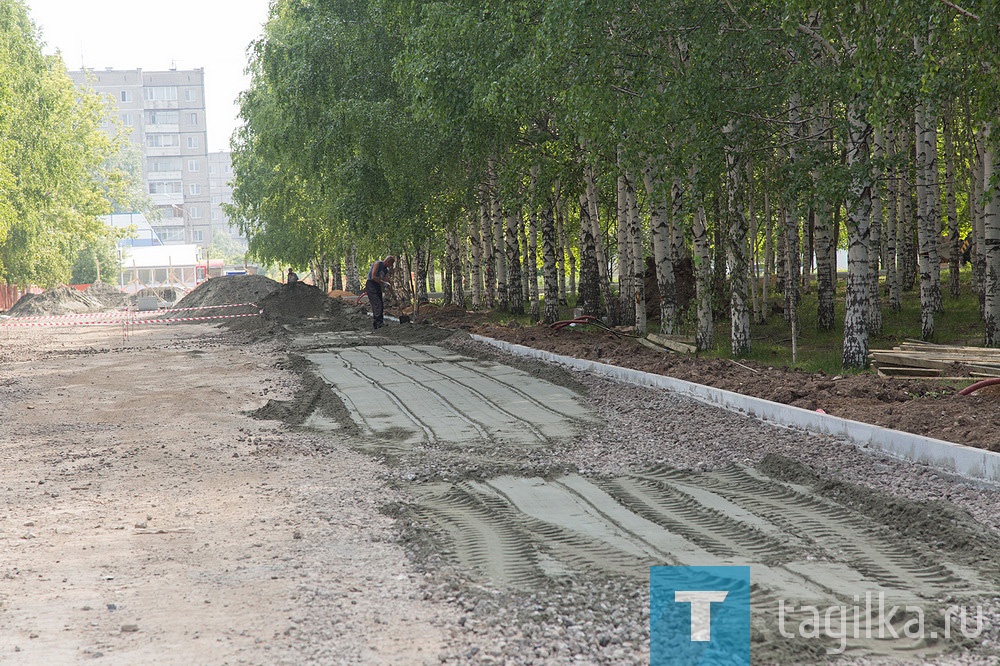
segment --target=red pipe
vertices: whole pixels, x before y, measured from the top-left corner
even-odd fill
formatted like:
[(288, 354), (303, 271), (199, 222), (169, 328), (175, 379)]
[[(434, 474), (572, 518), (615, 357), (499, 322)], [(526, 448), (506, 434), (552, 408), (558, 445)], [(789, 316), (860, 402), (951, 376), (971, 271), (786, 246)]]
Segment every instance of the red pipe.
[(969, 395), (982, 388), (1000, 384), (1000, 377), (996, 378), (993, 378), (982, 380), (971, 385), (958, 392), (958, 395)]

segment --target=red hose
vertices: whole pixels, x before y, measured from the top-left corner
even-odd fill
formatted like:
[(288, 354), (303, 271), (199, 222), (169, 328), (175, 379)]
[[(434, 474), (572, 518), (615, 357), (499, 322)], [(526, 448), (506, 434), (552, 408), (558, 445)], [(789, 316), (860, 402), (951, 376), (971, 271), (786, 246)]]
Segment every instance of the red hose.
[(1000, 384), (1000, 377), (996, 378), (993, 378), (982, 380), (971, 385), (958, 392), (958, 395), (969, 395), (982, 388)]

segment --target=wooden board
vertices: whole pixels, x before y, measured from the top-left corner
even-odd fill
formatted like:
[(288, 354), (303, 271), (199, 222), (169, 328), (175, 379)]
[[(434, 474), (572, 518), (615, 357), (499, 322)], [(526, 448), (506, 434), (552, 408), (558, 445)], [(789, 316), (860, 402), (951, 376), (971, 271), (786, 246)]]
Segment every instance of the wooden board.
[(681, 354), (695, 354), (697, 350), (695, 346), (686, 343), (671, 339), (670, 337), (652, 333), (647, 334), (648, 341)]

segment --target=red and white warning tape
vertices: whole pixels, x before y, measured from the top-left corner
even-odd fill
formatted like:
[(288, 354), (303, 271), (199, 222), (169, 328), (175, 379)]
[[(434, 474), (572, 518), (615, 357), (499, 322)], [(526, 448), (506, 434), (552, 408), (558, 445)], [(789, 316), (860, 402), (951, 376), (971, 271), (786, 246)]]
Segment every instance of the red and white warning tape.
[(19, 318), (6, 321), (0, 321), (0, 327), (50, 327), (73, 326), (117, 325), (128, 324), (152, 324), (225, 319), (248, 317), (257, 317), (263, 315), (263, 310), (257, 310), (259, 312), (243, 314), (194, 317), (161, 318), (151, 319), (137, 317), (129, 319), (120, 317), (115, 319), (99, 318), (93, 320), (51, 321), (24, 321), (25, 318)]
[(53, 321), (27, 322), (15, 320), (0, 322), (0, 327), (49, 327), (72, 326), (105, 325), (121, 325), (125, 320), (122, 318), (112, 320), (74, 321)]
[(126, 310), (120, 310), (103, 313), (95, 313), (93, 312), (57, 315), (27, 316), (23, 317), (12, 317), (11, 319), (21, 322), (59, 320), (63, 320), (98, 317), (107, 319), (114, 318), (120, 319), (125, 317), (130, 313)]
[(239, 318), (246, 317), (255, 317), (263, 315), (263, 311), (261, 310), (255, 313), (228, 315), (207, 316), (157, 319), (148, 319), (138, 318), (131, 321), (131, 323), (138, 324), (161, 323), (168, 323), (192, 321), (198, 321)]

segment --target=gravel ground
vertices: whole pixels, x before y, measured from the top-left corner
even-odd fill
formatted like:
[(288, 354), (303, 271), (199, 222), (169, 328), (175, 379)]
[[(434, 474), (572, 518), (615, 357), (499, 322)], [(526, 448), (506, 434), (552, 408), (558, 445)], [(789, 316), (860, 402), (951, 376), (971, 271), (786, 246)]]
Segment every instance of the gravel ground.
[[(81, 646), (70, 662), (102, 651), (105, 663), (129, 663), (129, 655), (168, 655), (144, 663), (255, 663), (645, 664), (648, 659), (648, 592), (635, 578), (585, 570), (524, 586), (499, 586), (461, 565), (444, 538), (415, 511), (424, 484), (471, 481), (511, 474), (549, 479), (573, 472), (596, 482), (659, 466), (707, 473), (738, 464), (851, 506), (857, 513), (963, 563), (996, 573), (993, 554), (1000, 545), (1000, 491), (992, 485), (971, 482), (824, 437), (780, 428), (657, 390), (635, 387), (511, 356), (457, 335), (442, 344), (472, 357), (501, 361), (577, 392), (603, 426), (581, 428), (577, 435), (541, 448), (505, 442), (489, 453), (442, 446), (387, 453), (354, 431), (318, 433), (300, 427), (310, 410), (295, 408), (298, 400), (337, 419), (347, 418), (312, 379), (290, 339), (280, 336), (258, 341), (204, 327), (179, 327), (133, 338), (127, 351), (106, 340), (63, 332), (8, 335), (0, 351), (0, 413), (8, 511), (0, 527), (10, 584), (0, 592), (0, 621), (9, 631), (0, 662), (29, 663), (47, 647)], [(77, 620), (78, 602), (59, 597), (60, 547), (82, 538), (113, 566), (117, 604), (144, 617), (137, 633), (95, 627)], [(123, 390), (141, 391), (171, 380), (170, 372), (182, 372), (184, 394), (202, 396), (149, 423), (138, 415), (94, 429), (89, 448), (105, 450), (102, 466), (92, 468), (65, 452), (66, 420), (77, 409), (89, 419), (111, 406)], [(956, 601), (984, 604), (987, 624), (979, 638), (930, 657), (846, 658), (843, 663), (997, 664), (1000, 601), (990, 596)], [(153, 492), (160, 495), (151, 528), (164, 519), (218, 539), (177, 536), (133, 536), (129, 531)], [(755, 646), (754, 663), (821, 663), (829, 660), (820, 647), (775, 645)], [(179, 613), (157, 626), (150, 621), (182, 583), (193, 581), (204, 599), (189, 616)], [(53, 595), (58, 612), (31, 638), (37, 620), (19, 608), (41, 592)], [(439, 342), (439, 331), (391, 328), (388, 343)], [(94, 510), (109, 512), (126, 530), (92, 536)], [(135, 540), (156, 544), (155, 558), (140, 550), (142, 572), (131, 566)], [(44, 496), (24, 479), (49, 479)], [(142, 474), (163, 465), (155, 487)], [(37, 425), (43, 415), (28, 404), (52, 411), (52, 421)], [(214, 408), (219, 415), (208, 424), (198, 414)], [(193, 510), (195, 500), (208, 502), (204, 515)], [(70, 577), (71, 584), (85, 587), (83, 575)], [(115, 382), (91, 384), (89, 379), (106, 376)], [(36, 538), (22, 539), (28, 521)], [(252, 630), (244, 636), (232, 630), (243, 624)], [(92, 574), (82, 558), (77, 573)], [(111, 507), (94, 509), (91, 496)], [(250, 419), (251, 413), (287, 421)], [(47, 577), (30, 581), (18, 571)], [(95, 490), (71, 490), (89, 481)]]

